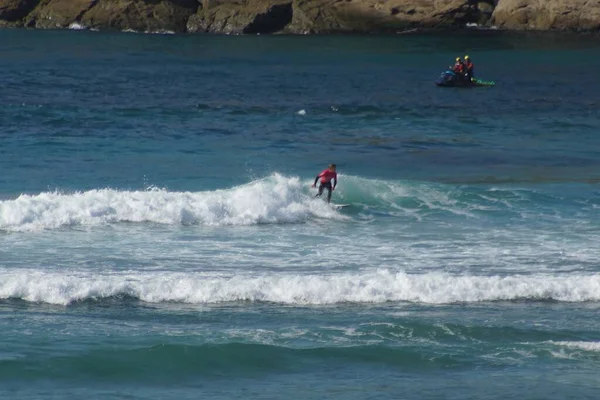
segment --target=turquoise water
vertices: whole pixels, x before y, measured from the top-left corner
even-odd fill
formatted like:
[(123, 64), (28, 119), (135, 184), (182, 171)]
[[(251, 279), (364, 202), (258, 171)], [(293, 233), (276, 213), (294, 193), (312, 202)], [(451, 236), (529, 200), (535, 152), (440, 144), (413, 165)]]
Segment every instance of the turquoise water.
[[(0, 30), (0, 143), (0, 394), (1, 398), (176, 399), (281, 399), (535, 399), (596, 398), (600, 383), (600, 251), (600, 112), (600, 41), (593, 37), (474, 32), (464, 35), (286, 37), (170, 36), (85, 32)], [(432, 82), (458, 54), (474, 58), (477, 78), (496, 81), (495, 88), (458, 89), (438, 88)], [(352, 205), (339, 211), (312, 197), (314, 176), (332, 162), (338, 163), (339, 184), (332, 201)]]

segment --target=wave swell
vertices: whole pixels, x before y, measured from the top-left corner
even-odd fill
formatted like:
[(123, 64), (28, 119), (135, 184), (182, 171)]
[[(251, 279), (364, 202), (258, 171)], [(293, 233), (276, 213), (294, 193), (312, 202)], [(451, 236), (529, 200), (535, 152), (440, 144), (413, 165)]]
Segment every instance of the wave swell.
[(0, 270), (0, 298), (65, 305), (80, 301), (93, 300), (116, 297), (129, 297), (152, 303), (171, 302), (199, 304), (237, 302), (241, 301), (312, 305), (352, 303), (412, 302), (438, 304), (473, 302), (530, 300), (535, 301), (592, 302), (600, 301), (600, 274), (559, 276), (541, 274), (531, 275), (492, 276), (452, 275), (442, 273), (410, 274), (383, 269), (375, 271), (347, 274), (323, 275), (210, 276), (198, 274), (166, 272), (101, 275), (96, 273), (66, 273), (19, 270)]
[(226, 226), (292, 223), (302, 223), (314, 218), (343, 219), (358, 212), (380, 214), (417, 220), (458, 218), (464, 220), (490, 219), (503, 221), (513, 219), (564, 224), (568, 221), (595, 227), (595, 216), (598, 205), (594, 197), (569, 198), (565, 195), (527, 189), (484, 187), (478, 186), (458, 187), (426, 182), (390, 181), (351, 176), (341, 176), (340, 183), (334, 195), (334, 202), (353, 204), (352, 208), (341, 214), (321, 201), (314, 201), (309, 181), (298, 178), (276, 174), (225, 190), (194, 192), (174, 192), (156, 188), (140, 191), (129, 191), (110, 189), (100, 189), (74, 193), (46, 192), (35, 195), (22, 195), (15, 199), (0, 201), (0, 231), (35, 231), (75, 226), (94, 226), (124, 222), (145, 222), (174, 225), (193, 225)]

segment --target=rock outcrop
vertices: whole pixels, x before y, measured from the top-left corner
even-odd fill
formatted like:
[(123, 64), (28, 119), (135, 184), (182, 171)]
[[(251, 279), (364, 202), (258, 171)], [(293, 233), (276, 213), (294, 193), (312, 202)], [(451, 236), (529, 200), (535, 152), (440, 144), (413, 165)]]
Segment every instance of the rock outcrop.
[(38, 28), (65, 28), (74, 26), (101, 29), (128, 30), (147, 32), (167, 31), (180, 32), (206, 32), (243, 34), (358, 32), (395, 32), (417, 28), (452, 28), (475, 24), (482, 26), (496, 25), (500, 28), (515, 29), (594, 31), (600, 29), (600, 0), (582, 0), (0, 0), (0, 26), (22, 26)]
[[(22, 24), (27, 27), (44, 28), (62, 28), (71, 26), (75, 24), (89, 28), (124, 30), (131, 30), (145, 32), (164, 31), (185, 32), (188, 19), (197, 12), (198, 6), (197, 0), (36, 0), (26, 0), (30, 3), (37, 3), (34, 8), (22, 18)], [(0, 0), (0, 8), (2, 3), (5, 0)]]
[(27, 16), (38, 4), (39, 0), (0, 0), (0, 21), (11, 22), (17, 22), (21, 20)]
[(80, 20), (83, 25), (100, 29), (110, 29), (129, 30), (149, 32), (165, 31), (178, 32), (185, 32), (188, 19), (195, 13), (198, 8), (197, 0), (156, 0), (152, 1), (144, 0), (97, 0), (96, 4), (82, 15)]
[(294, 18), (290, 27), (294, 31), (318, 32), (323, 31), (393, 31), (416, 27), (459, 27), (468, 22), (476, 22), (479, 17), (477, 3), (463, 0), (390, 0), (386, 1), (370, 0), (345, 0), (341, 1), (321, 0), (299, 0), (295, 3)]
[(491, 23), (501, 28), (521, 30), (559, 30), (592, 31), (600, 29), (600, 1), (580, 0), (500, 0), (494, 11)]
[(205, 0), (197, 13), (188, 21), (188, 31), (193, 32), (258, 33), (272, 33), (276, 32), (299, 33), (342, 32), (362, 32), (396, 30), (411, 27), (421, 27), (460, 26), (467, 22), (478, 22), (482, 14), (478, 8), (478, 2), (466, 0), (245, 0), (233, 1)]
[(276, 1), (263, 0), (237, 1), (204, 0), (197, 13), (190, 18), (187, 25), (187, 31), (193, 32), (236, 33), (272, 33), (283, 31), (293, 18), (292, 0)]

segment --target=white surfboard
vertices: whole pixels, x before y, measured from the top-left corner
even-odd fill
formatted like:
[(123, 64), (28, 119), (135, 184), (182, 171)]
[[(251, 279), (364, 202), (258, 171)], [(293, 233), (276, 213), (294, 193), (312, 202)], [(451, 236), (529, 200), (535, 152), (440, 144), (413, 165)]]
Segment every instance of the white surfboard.
[(340, 204), (330, 203), (331, 206), (337, 209), (346, 208), (344, 207), (348, 207), (352, 204)]

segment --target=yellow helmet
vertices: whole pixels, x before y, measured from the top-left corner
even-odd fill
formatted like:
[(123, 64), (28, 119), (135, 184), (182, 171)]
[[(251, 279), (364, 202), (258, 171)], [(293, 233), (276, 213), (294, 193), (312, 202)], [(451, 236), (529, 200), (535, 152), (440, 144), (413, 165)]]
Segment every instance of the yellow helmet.
[(464, 59), (465, 57), (465, 61), (466, 60), (470, 58), (468, 55), (465, 55)]
[(458, 61), (456, 62), (461, 61), (461, 58), (459, 57), (457, 57), (455, 61)]

